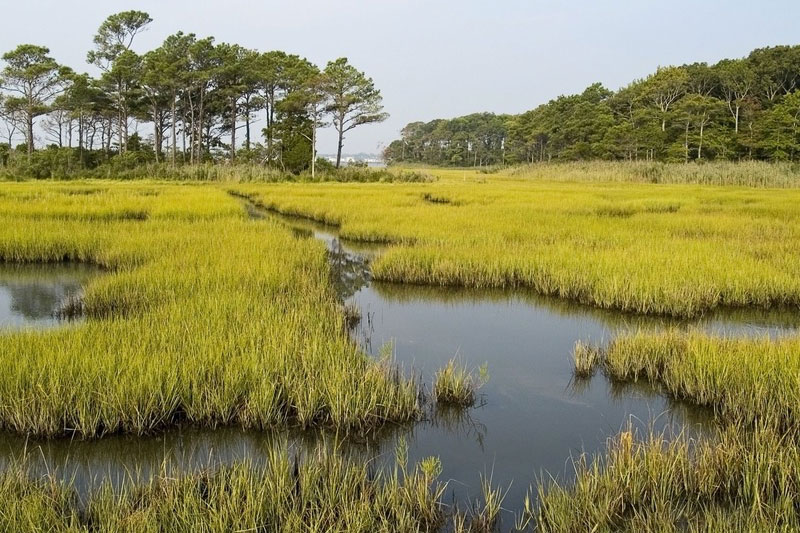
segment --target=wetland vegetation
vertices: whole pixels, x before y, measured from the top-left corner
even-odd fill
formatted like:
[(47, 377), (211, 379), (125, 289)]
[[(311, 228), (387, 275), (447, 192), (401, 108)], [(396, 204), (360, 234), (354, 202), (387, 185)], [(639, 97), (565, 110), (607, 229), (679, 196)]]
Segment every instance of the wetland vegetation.
[[(435, 446), (391, 453), (408, 472), (399, 476), (386, 461), (349, 461), (334, 448), (286, 458), (280, 443), (257, 464), (243, 458), (196, 470), (76, 491), (68, 478), (33, 473), (25, 454), (18, 451), (4, 467), (2, 519), (13, 528), (26, 521), (52, 530), (153, 527), (155, 523), (188, 530), (202, 523), (214, 530), (277, 523), (347, 530), (390, 530), (393, 522), (418, 531), (449, 527), (464, 531), (516, 526), (551, 531), (578, 531), (588, 524), (609, 529), (658, 529), (655, 525), (685, 523), (698, 530), (753, 521), (793, 524), (797, 368), (791, 293), (774, 299), (774, 282), (738, 276), (734, 271), (785, 272), (793, 263), (792, 191), (708, 186), (545, 181), (512, 176), (432, 170), (438, 180), (423, 184), (181, 184), (100, 182), (6, 184), (3, 188), (0, 251), (6, 264), (85, 263), (99, 270), (83, 281), (84, 322), (60, 329), (7, 331), (0, 336), (5, 371), (0, 382), (0, 413), (4, 430), (36, 437), (108, 438), (113, 433), (151, 434), (179, 425), (214, 428), (232, 424), (261, 431), (311, 427), (363, 438), (386, 427), (421, 424), (423, 440), (442, 423), (427, 404), (434, 399), (443, 408), (474, 405), (488, 368), (498, 368), (500, 386), (480, 390), (489, 408), (512, 374), (489, 351), (453, 360), (454, 352), (420, 374), (401, 371), (385, 350), (365, 344), (349, 329), (381, 327), (363, 290), (396, 260), (421, 248), (464, 275), (485, 276), (487, 261), (463, 254), (467, 248), (492, 249), (492, 268), (503, 273), (507, 259), (528, 249), (553, 255), (544, 238), (548, 232), (591, 245), (574, 251), (590, 263), (606, 260), (596, 275), (628, 282), (647, 291), (625, 293), (632, 302), (650, 302), (655, 316), (619, 314), (631, 306), (603, 305), (578, 297), (576, 311), (553, 299), (553, 311), (566, 317), (581, 309), (614, 326), (593, 338), (571, 337), (581, 379), (608, 380), (621, 392), (628, 383), (645, 382), (655, 395), (709, 408), (715, 421), (697, 434), (687, 422), (602, 432), (611, 438), (607, 452), (593, 445), (584, 456), (574, 447), (575, 469), (569, 476), (535, 482), (536, 471), (512, 479), (532, 484), (526, 500), (488, 476), (469, 495), (480, 504), (449, 506), (446, 502), (459, 488), (438, 480), (451, 456)], [(461, 280), (417, 279), (412, 268), (410, 276), (376, 289), (417, 315), (432, 289), (452, 292), (437, 297), (453, 311), (476, 296), (412, 285), (459, 285)], [(699, 255), (721, 244), (726, 245), (728, 274), (713, 300), (694, 299), (701, 275), (687, 269), (695, 256), (671, 257), (682, 246)], [(754, 304), (777, 313), (765, 323), (791, 329), (779, 337), (697, 329), (698, 315), (730, 312), (735, 324), (752, 322), (744, 311)], [(336, 513), (322, 481), (312, 494), (298, 489), (310, 478), (355, 487), (346, 513)], [(327, 228), (255, 213), (248, 202), (338, 225)], [(569, 281), (587, 268), (569, 259), (550, 275)], [(364, 248), (363, 256), (354, 255), (324, 231), (333, 231)], [(296, 487), (279, 504), (268, 489), (281, 481)], [(538, 286), (515, 282), (516, 295), (530, 289), (533, 306)], [(627, 269), (612, 268), (624, 243)], [(450, 204), (425, 200), (427, 194), (456, 200)], [(634, 279), (660, 262), (659, 274)], [(224, 495), (235, 489), (243, 509)], [(502, 515), (503, 503), (516, 511), (516, 518)], [(657, 314), (682, 297), (684, 306)], [(177, 504), (187, 513), (163, 516)], [(358, 310), (349, 326), (345, 306)], [(412, 282), (411, 292), (402, 292), (398, 281)], [(406, 348), (393, 348), (406, 365)], [(699, 266), (718, 273), (712, 260)], [(746, 233), (734, 221), (748, 220)], [(652, 245), (636, 247), (637, 236)], [(507, 296), (478, 296), (483, 302)]]
[[(800, 170), (800, 46), (759, 48), (743, 59), (667, 67), (612, 93), (599, 84), (518, 115), (480, 114), (408, 125), (384, 153), (390, 169), (341, 164), (345, 135), (356, 127), (385, 120), (381, 93), (370, 78), (341, 57), (322, 67), (283, 51), (262, 52), (179, 32), (140, 56), (131, 45), (153, 20), (141, 11), (111, 15), (99, 28), (87, 60), (103, 73), (96, 79), (57, 63), (45, 47), (25, 43), (4, 54), (0, 81), (0, 118), (6, 138), (0, 146), (0, 531), (354, 531), (501, 532), (800, 530)], [(336, 130), (336, 164), (317, 157), (317, 133), (329, 124)], [(266, 122), (261, 143), (250, 132), (260, 113)], [(35, 144), (40, 129), (53, 143), (45, 149)], [(142, 137), (138, 123), (152, 125), (152, 136)]]

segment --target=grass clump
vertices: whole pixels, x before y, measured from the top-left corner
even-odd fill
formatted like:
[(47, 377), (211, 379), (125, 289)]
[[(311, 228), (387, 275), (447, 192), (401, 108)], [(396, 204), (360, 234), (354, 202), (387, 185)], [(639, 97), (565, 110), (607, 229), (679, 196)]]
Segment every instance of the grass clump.
[(774, 340), (767, 338), (748, 339), (719, 337), (697, 332), (686, 333), (672, 330), (658, 333), (637, 332), (619, 336), (609, 345), (605, 354), (605, 369), (611, 377), (622, 380), (644, 379), (661, 384), (674, 397), (688, 400), (698, 405), (713, 408), (721, 420), (747, 427), (770, 424), (780, 431), (795, 427), (800, 423), (800, 337), (795, 336)]
[(523, 522), (536, 525), (536, 531), (547, 532), (608, 531), (632, 532), (793, 531), (800, 528), (800, 448), (793, 436), (762, 428), (752, 432), (744, 432), (739, 428), (730, 426), (714, 438), (696, 442), (684, 436), (673, 439), (653, 434), (640, 441), (631, 431), (624, 431), (609, 443), (606, 454), (592, 461), (583, 455), (574, 461), (576, 481), (566, 486), (554, 482), (539, 484), (539, 507), (527, 509), (528, 519)]
[(437, 403), (447, 406), (456, 406), (469, 407), (475, 404), (477, 391), (488, 381), (488, 365), (482, 365), (475, 373), (453, 358), (442, 368), (436, 372), (434, 379), (434, 396)]
[(579, 341), (575, 344), (573, 352), (574, 364), (574, 373), (576, 377), (582, 379), (591, 377), (602, 360), (601, 350), (599, 348), (583, 342)]

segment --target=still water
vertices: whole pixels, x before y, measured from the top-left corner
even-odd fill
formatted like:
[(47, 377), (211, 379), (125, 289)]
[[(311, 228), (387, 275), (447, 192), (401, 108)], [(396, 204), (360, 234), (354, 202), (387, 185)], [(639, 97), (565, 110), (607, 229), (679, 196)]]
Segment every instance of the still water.
[[(480, 496), (480, 476), (490, 477), (494, 485), (507, 488), (503, 524), (509, 527), (532, 482), (548, 475), (567, 481), (571, 473), (570, 458), (583, 452), (592, 453), (603, 450), (606, 440), (630, 424), (636, 429), (700, 434), (712, 427), (709, 412), (669, 399), (653, 386), (616, 384), (599, 373), (589, 380), (573, 381), (571, 353), (576, 340), (603, 344), (619, 332), (632, 327), (695, 327), (724, 334), (777, 336), (795, 331), (800, 323), (799, 313), (744, 311), (720, 313), (690, 323), (642, 317), (580, 306), (522, 291), (480, 291), (377, 283), (371, 280), (369, 264), (383, 248), (341, 241), (332, 228), (250, 209), (253, 217), (273, 217), (290, 227), (298, 238), (319, 238), (327, 244), (337, 292), (343, 301), (359, 306), (362, 319), (352, 332), (354, 340), (375, 357), (391, 353), (398, 363), (430, 387), (434, 372), (455, 355), (472, 369), (487, 363), (490, 377), (477, 406), (466, 411), (432, 411), (426, 420), (411, 427), (392, 428), (371, 442), (352, 444), (352, 451), (379, 465), (392, 462), (398, 440), (407, 442), (410, 461), (437, 455), (443, 464), (442, 480), (449, 481), (447, 498), (466, 506)], [(56, 469), (83, 490), (99, 480), (121, 481), (133, 472), (144, 479), (166, 467), (184, 472), (244, 459), (263, 462), (272, 443), (288, 443), (293, 452), (311, 449), (320, 442), (319, 435), (286, 432), (270, 433), (244, 431), (236, 428), (204, 430), (178, 428), (150, 438), (114, 436), (97, 441), (52, 441), (38, 444), (17, 436), (0, 435), (0, 466), (24, 452), (44, 471)], [(0, 318), (12, 315), (31, 324), (53, 325), (52, 307), (70, 291), (80, 290), (79, 276), (37, 276), (20, 266), (13, 290), (0, 276), (0, 303)]]
[(69, 320), (77, 320), (75, 316), (65, 317), (64, 308), (80, 296), (82, 286), (97, 270), (86, 265), (57, 263), (27, 265), (0, 263), (0, 330), (12, 328), (41, 328), (52, 327)]

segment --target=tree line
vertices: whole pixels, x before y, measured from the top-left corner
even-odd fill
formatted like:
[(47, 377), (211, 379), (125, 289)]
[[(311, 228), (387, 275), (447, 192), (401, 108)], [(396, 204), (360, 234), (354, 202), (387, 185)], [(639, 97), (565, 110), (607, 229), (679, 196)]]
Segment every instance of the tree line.
[(725, 59), (713, 65), (702, 63), (659, 68), (646, 78), (637, 80), (615, 92), (595, 83), (579, 94), (559, 97), (530, 111), (517, 115), (474, 114), (452, 119), (410, 123), (402, 130), (400, 139), (394, 141), (385, 149), (384, 156), (387, 161), (459, 166), (475, 166), (597, 159), (621, 160), (694, 161), (718, 159), (800, 160), (800, 46), (776, 46), (756, 49), (743, 59)]
[[(57, 160), (79, 168), (90, 168), (109, 163), (125, 168), (151, 162), (179, 165), (215, 161), (258, 163), (297, 173), (309, 169), (314, 173), (317, 129), (332, 126), (338, 135), (336, 168), (340, 165), (345, 133), (360, 125), (382, 121), (388, 116), (383, 110), (382, 98), (372, 79), (342, 58), (328, 62), (323, 69), (298, 56), (281, 51), (258, 52), (236, 44), (215, 43), (215, 38), (180, 32), (167, 37), (159, 47), (140, 55), (131, 48), (137, 37), (153, 22), (146, 12), (132, 10), (111, 15), (99, 26), (86, 60), (101, 72), (97, 78), (57, 63), (46, 47), (25, 43), (4, 54), (0, 82), (0, 163), (32, 167)], [(252, 126), (260, 117), (266, 125), (259, 136)], [(37, 142), (37, 137), (43, 133), (47, 142)], [(23, 145), (14, 145), (19, 136), (24, 139)], [(141, 128), (151, 133), (142, 136)]]

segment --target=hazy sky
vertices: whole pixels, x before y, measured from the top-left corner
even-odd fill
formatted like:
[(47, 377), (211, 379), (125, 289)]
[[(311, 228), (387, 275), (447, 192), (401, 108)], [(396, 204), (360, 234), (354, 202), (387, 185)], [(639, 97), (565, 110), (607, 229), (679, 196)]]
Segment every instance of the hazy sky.
[[(597, 80), (613, 90), (653, 71), (656, 66), (743, 56), (756, 47), (781, 44), (800, 44), (800, 0), (673, 0), (669, 2), (641, 0), (598, 1), (582, 0), (559, 1), (529, 0), (482, 1), (390, 0), (237, 0), (207, 1), (29, 0), (25, 2), (1, 0), (0, 51), (7, 51), (24, 42), (47, 45), (56, 59), (78, 70), (94, 71), (84, 61), (97, 27), (110, 13), (130, 9), (147, 10), (155, 20), (148, 31), (137, 38), (133, 48), (140, 53), (157, 46), (165, 36), (180, 30), (261, 50), (279, 49), (304, 56), (322, 67), (329, 60), (343, 55), (372, 78), (383, 94), (385, 107), (392, 117), (383, 124), (358, 127), (347, 135), (344, 152), (377, 152), (380, 146), (394, 139), (407, 122), (486, 111), (515, 113), (527, 110), (561, 94), (575, 93)], [(320, 138), (320, 152), (335, 151), (335, 136), (328, 130)]]

